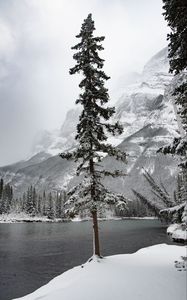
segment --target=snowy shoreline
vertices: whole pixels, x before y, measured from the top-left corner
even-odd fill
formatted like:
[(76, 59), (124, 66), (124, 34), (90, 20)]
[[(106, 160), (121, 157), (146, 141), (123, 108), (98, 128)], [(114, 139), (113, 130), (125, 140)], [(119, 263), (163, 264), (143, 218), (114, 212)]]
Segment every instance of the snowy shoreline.
[(113, 300), (115, 294), (115, 299), (120, 300), (128, 299), (135, 300), (186, 300), (186, 261), (182, 258), (186, 256), (186, 247), (173, 245), (161, 244), (144, 248), (132, 254), (115, 255), (99, 259), (96, 257), (84, 264), (69, 270), (58, 276), (51, 281), (34, 292), (18, 299), (27, 300), (35, 300), (39, 299), (46, 300), (97, 300)]
[(32, 217), (24, 213), (22, 213), (16, 214), (12, 213), (10, 214), (6, 214), (0, 215), (0, 222), (1, 224), (6, 223), (41, 223), (56, 223), (67, 222), (70, 220), (64, 219), (50, 219), (47, 217), (36, 217), (38, 216)]
[[(6, 214), (0, 215), (0, 223), (55, 223), (74, 222), (84, 222), (89, 221), (92, 219), (90, 218), (82, 218), (77, 217), (73, 219), (50, 219), (47, 217), (36, 217), (38, 216), (32, 217), (24, 213), (19, 213), (21, 214)], [(117, 217), (113, 216), (115, 217), (98, 218), (99, 221), (107, 221), (111, 220), (115, 221), (122, 220), (150, 220), (159, 219), (155, 217)]]
[(167, 229), (167, 233), (170, 237), (171, 235), (172, 240), (175, 242), (183, 243), (187, 243), (187, 233), (186, 224), (178, 224), (174, 223), (176, 224), (171, 224)]

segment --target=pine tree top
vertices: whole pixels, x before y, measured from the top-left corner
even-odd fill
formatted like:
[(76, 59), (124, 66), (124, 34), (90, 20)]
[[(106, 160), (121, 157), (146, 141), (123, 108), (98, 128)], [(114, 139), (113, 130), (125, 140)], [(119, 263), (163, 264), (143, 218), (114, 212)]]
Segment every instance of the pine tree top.
[[(83, 37), (81, 38), (86, 38), (90, 36), (91, 35), (92, 37), (93, 32), (95, 29), (94, 21), (92, 19), (92, 14), (90, 13), (84, 21), (81, 27), (81, 30), (79, 34), (75, 36), (78, 38)], [(74, 47), (71, 48), (74, 49)]]

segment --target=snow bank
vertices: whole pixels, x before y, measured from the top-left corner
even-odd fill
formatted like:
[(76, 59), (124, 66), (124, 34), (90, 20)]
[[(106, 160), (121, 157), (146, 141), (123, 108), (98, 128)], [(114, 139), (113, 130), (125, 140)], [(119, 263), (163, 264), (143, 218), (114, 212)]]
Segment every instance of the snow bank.
[(181, 266), (180, 262), (187, 252), (185, 246), (180, 246), (162, 244), (142, 249), (133, 254), (118, 255), (112, 256), (97, 260), (97, 257), (81, 266), (74, 268), (57, 277), (44, 286), (37, 290), (34, 293), (18, 299), (27, 300), (88, 300), (125, 300), (123, 299), (132, 300), (186, 300), (186, 275)]
[(186, 225), (184, 224), (171, 224), (167, 229), (167, 234), (171, 235), (172, 239), (175, 241), (182, 242), (180, 241), (185, 242), (187, 241), (187, 232)]
[[(23, 212), (19, 212), (21, 213), (14, 213), (4, 214), (0, 214), (0, 223), (14, 223), (33, 222), (48, 222), (52, 223), (59, 222), (71, 222), (69, 221), (76, 222), (80, 222), (89, 221), (93, 219), (90, 217), (86, 217), (82, 218), (78, 216), (70, 220), (71, 219), (62, 218), (64, 219), (58, 218), (50, 219), (46, 216), (37, 216), (33, 217)], [(121, 220), (128, 219), (126, 220), (133, 219), (131, 220), (141, 219), (139, 220), (143, 219), (147, 220), (148, 219), (152, 220), (153, 219), (159, 219), (156, 217), (121, 217), (113, 216), (108, 213), (108, 215), (107, 216), (102, 218), (98, 218), (99, 221), (115, 220)]]
[(21, 212), (22, 213), (16, 213), (4, 214), (0, 215), (0, 223), (9, 223), (26, 222), (62, 222), (62, 219), (48, 219), (48, 217), (44, 216), (37, 216), (33, 217), (25, 213)]

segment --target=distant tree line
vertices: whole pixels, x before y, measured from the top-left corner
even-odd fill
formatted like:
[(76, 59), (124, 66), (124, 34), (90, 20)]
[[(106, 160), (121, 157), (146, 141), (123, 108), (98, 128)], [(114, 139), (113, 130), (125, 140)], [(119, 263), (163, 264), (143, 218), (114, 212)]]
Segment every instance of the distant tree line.
[(27, 191), (23, 193), (22, 197), (15, 198), (13, 194), (13, 188), (9, 183), (5, 184), (3, 179), (1, 177), (0, 182), (0, 214), (7, 214), (12, 212), (17, 213), (24, 212), (32, 217), (37, 216), (45, 216), (50, 219), (59, 218), (64, 218), (64, 204), (66, 200), (66, 195), (65, 191), (55, 192), (50, 192), (46, 193), (45, 191), (41, 194), (36, 191), (35, 187), (31, 186), (27, 189)]
[(36, 216), (45, 216), (49, 218), (50, 219), (59, 218), (63, 218), (64, 216), (64, 204), (66, 196), (64, 191), (56, 192), (50, 192), (46, 193), (44, 190), (42, 194), (41, 194), (36, 191), (35, 187), (31, 186), (30, 186), (20, 199), (16, 199), (15, 202), (14, 211), (20, 212), (18, 211), (20, 211), (24, 212), (33, 217)]
[[(29, 215), (33, 217), (38, 216), (45, 216), (50, 219), (59, 218), (63, 218), (67, 217), (66, 213), (67, 209), (67, 203), (68, 197), (65, 191), (47, 192), (38, 193), (35, 187), (31, 186), (24, 192), (22, 196), (18, 198), (14, 197), (13, 190), (12, 186), (8, 183), (5, 184), (3, 179), (1, 177), (0, 182), (0, 214), (19, 213), (24, 212)], [(137, 199), (127, 203), (125, 211), (122, 211), (112, 206), (109, 208), (116, 216), (127, 217), (141, 217), (150, 215), (151, 211), (143, 204)], [(86, 213), (80, 210), (80, 217), (87, 217)], [(99, 217), (105, 217), (105, 212), (101, 213)]]
[(128, 217), (126, 218), (135, 217), (143, 217), (152, 216), (157, 217), (157, 215), (151, 210), (149, 208), (146, 204), (143, 203), (137, 198), (131, 201), (127, 202), (126, 207), (123, 211), (118, 209), (119, 208), (115, 208), (115, 215), (119, 217)]

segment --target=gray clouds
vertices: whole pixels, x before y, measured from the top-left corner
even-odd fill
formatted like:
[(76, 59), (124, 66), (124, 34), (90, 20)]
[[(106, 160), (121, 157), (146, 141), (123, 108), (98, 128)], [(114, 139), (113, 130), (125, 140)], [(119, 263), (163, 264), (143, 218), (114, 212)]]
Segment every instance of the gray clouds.
[(104, 45), (105, 49), (102, 54), (106, 61), (105, 66), (106, 73), (112, 77), (108, 84), (111, 92), (115, 88), (119, 77), (130, 71), (141, 71), (144, 64), (149, 58), (167, 44), (166, 39), (167, 27), (161, 14), (162, 0), (92, 0), (88, 1), (82, 0), (0, 0), (0, 166), (24, 158), (29, 154), (33, 139), (38, 130), (59, 127), (63, 121), (67, 110), (72, 107), (79, 91), (77, 85), (79, 79), (75, 76), (69, 76), (69, 68), (74, 65), (71, 48), (76, 42), (75, 36), (79, 31), (82, 22), (88, 13), (92, 12), (96, 27), (96, 35), (106, 35)]

